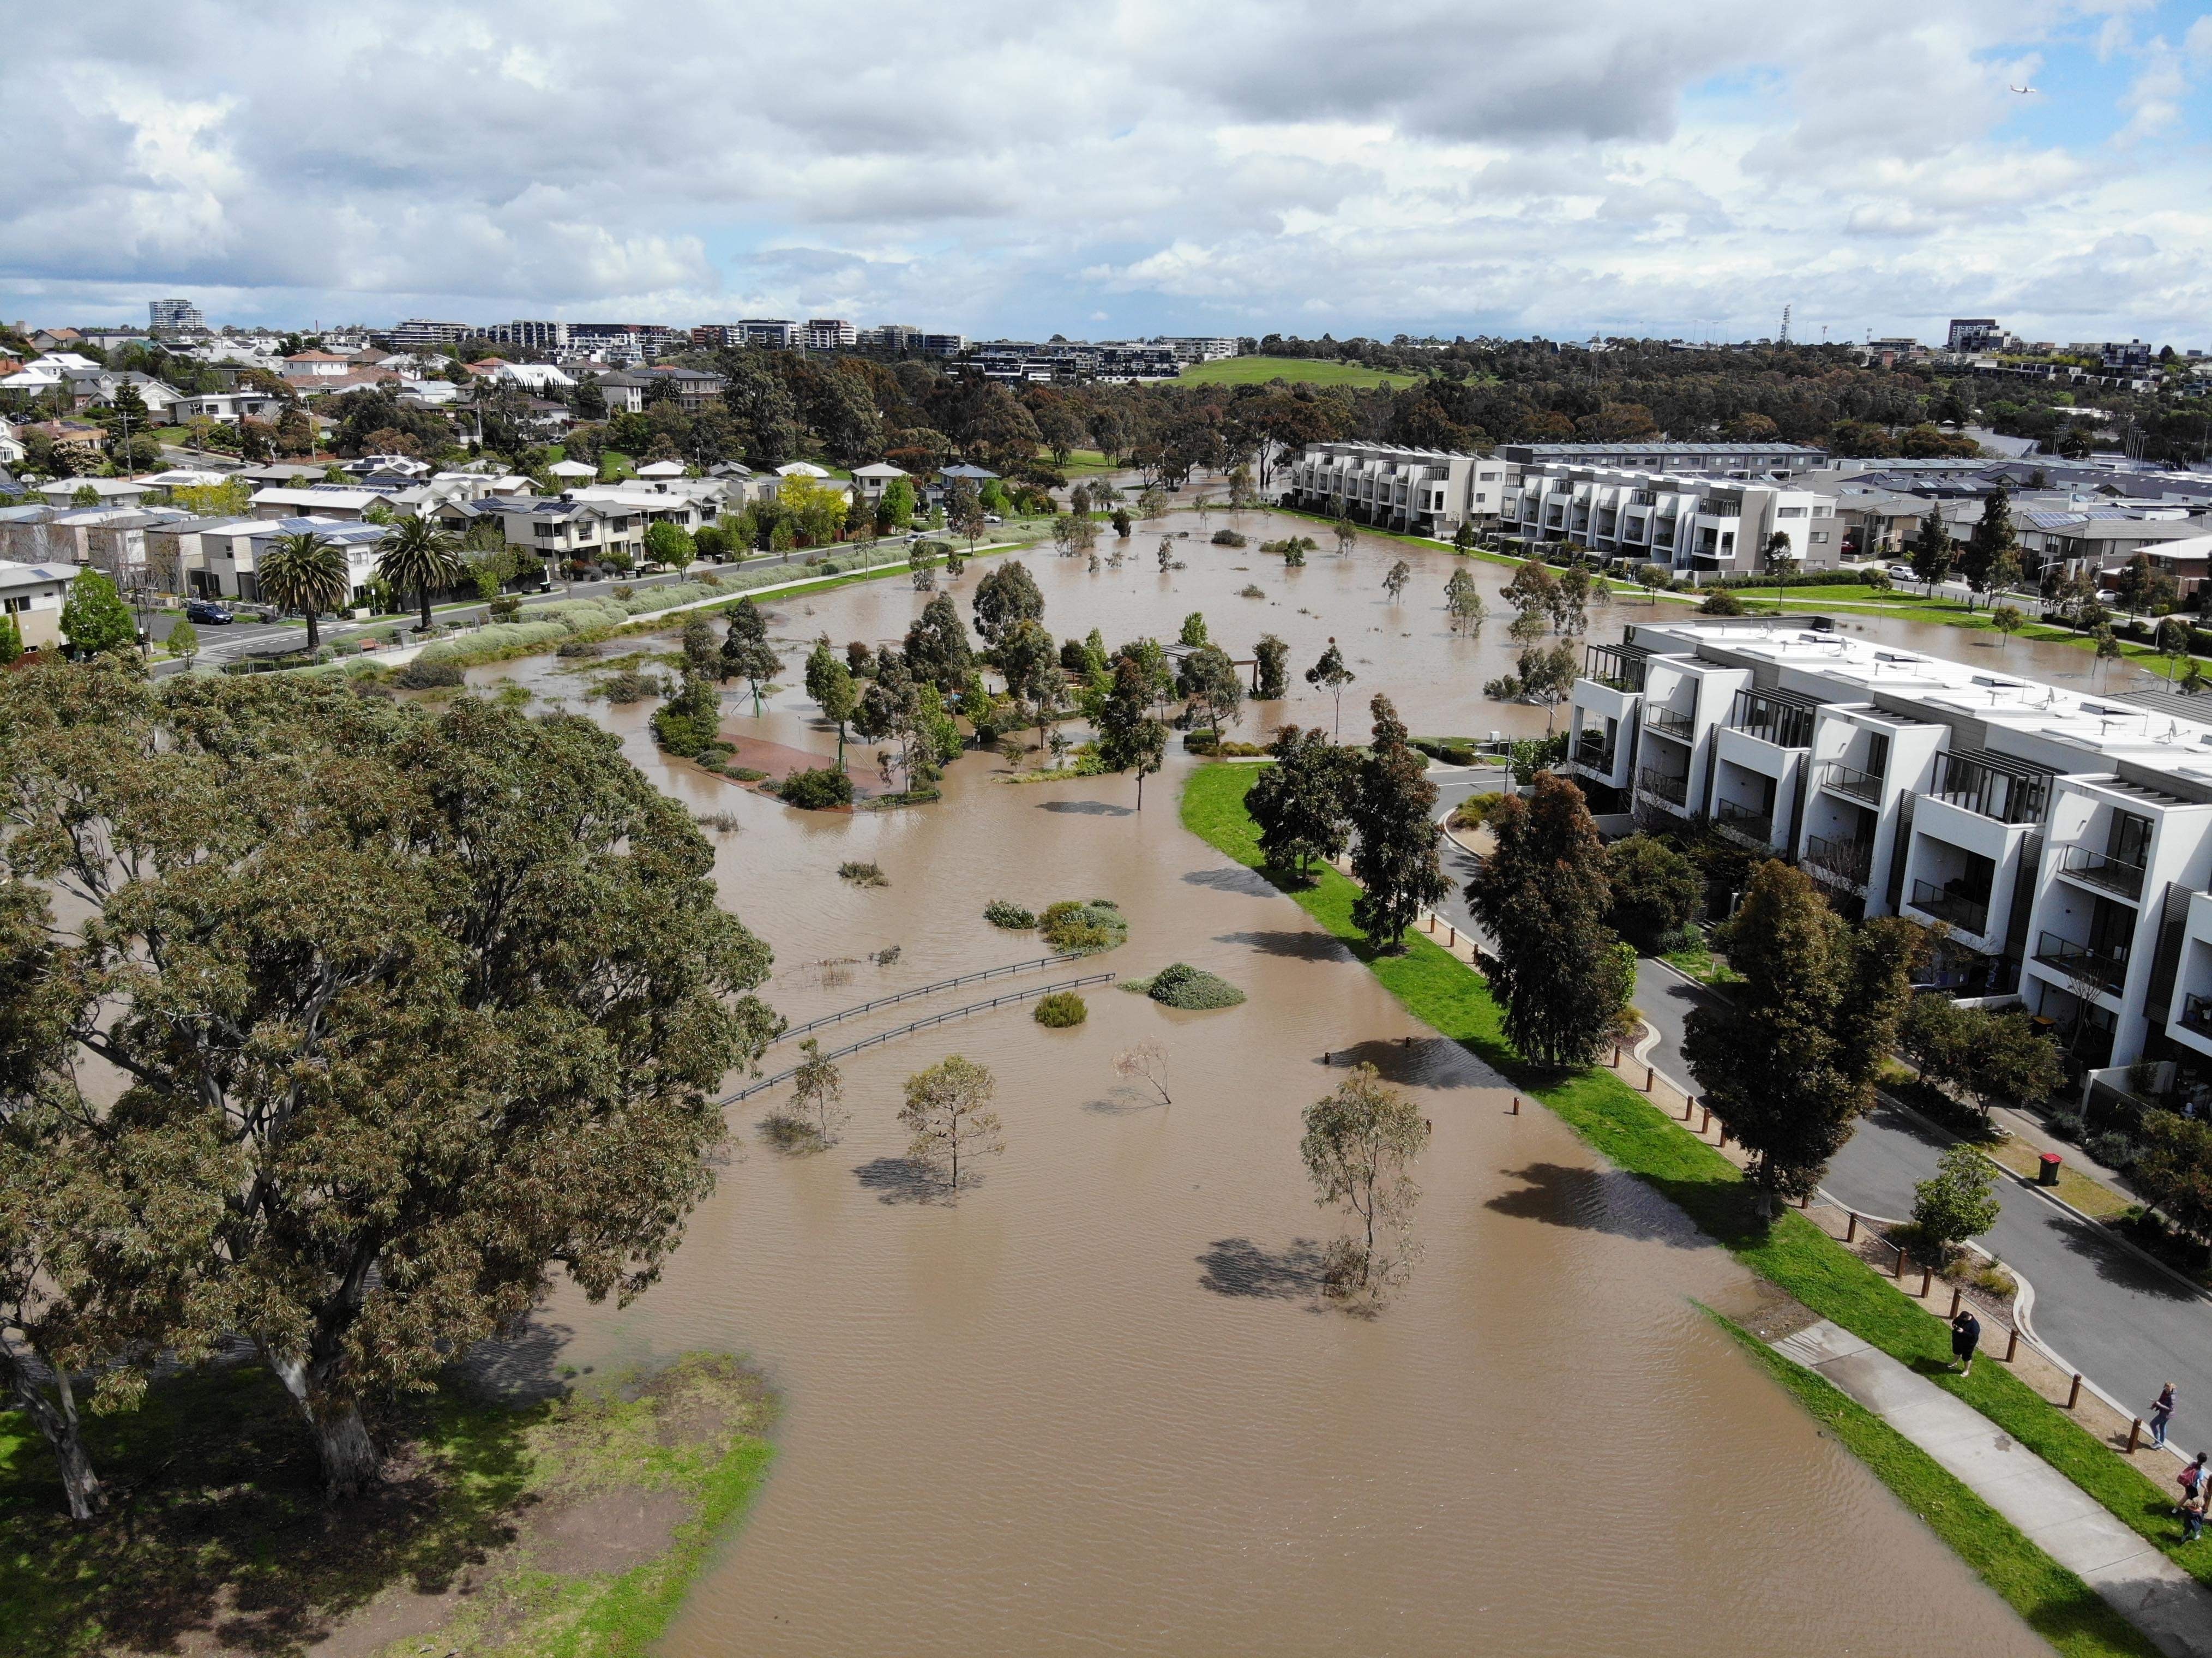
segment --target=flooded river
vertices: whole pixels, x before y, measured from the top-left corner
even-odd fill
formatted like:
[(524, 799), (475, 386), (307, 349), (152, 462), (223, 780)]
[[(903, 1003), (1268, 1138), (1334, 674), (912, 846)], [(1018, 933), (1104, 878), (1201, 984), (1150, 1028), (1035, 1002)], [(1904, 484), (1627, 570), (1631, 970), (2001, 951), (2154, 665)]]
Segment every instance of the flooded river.
[[(1128, 977), (1182, 959), (1223, 974), (1250, 998), (1230, 1011), (1185, 1014), (1102, 987), (1082, 1027), (1047, 1032), (1018, 1005), (898, 1040), (843, 1062), (852, 1124), (827, 1152), (786, 1157), (756, 1132), (768, 1094), (733, 1109), (741, 1145), (657, 1287), (624, 1310), (557, 1295), (539, 1320), (560, 1363), (604, 1370), (702, 1345), (751, 1353), (788, 1399), (777, 1462), (757, 1509), (703, 1576), (664, 1649), (672, 1655), (974, 1654), (2027, 1654), (2047, 1649), (1713, 1326), (1696, 1305), (1741, 1296), (1746, 1275), (1632, 1181), (1609, 1174), (1546, 1112), (1513, 1115), (1493, 1074), (1414, 1023), (1297, 908), (1178, 826), (1179, 748), (1145, 797), (1123, 778), (1008, 786), (996, 756), (964, 756), (932, 809), (852, 816), (799, 814), (657, 755), (640, 704), (605, 714), (645, 770), (699, 812), (730, 811), (740, 826), (716, 837), (725, 901), (775, 947), (772, 999), (793, 1021), (1043, 950), (981, 919), (989, 899), (1113, 898), (1128, 915), (1131, 942), (1094, 963)], [(1271, 629), (1304, 671), (1334, 633), (1360, 677), (1344, 704), (1346, 732), (1364, 732), (1366, 695), (1387, 689), (1418, 732), (1541, 732), (1545, 712), (1486, 703), (1479, 689), (1510, 657), (1501, 615), (1473, 640), (1446, 632), (1440, 590), (1454, 561), (1381, 543), (1285, 573), (1277, 560), (1206, 545), (1188, 516), (1182, 572), (1158, 573), (1155, 529), (1119, 573), (1032, 556), (1053, 631), (1172, 636), (1194, 609), (1237, 656)], [(1416, 1095), (1435, 1132), (1419, 1166), (1423, 1260), (1399, 1300), (1371, 1321), (1322, 1309), (1311, 1266), (1333, 1224), (1314, 1204), (1297, 1155), (1299, 1111), (1340, 1078), (1326, 1056), (1368, 1058)], [(956, 1051), (993, 1068), (1007, 1145), (956, 1205), (921, 1199), (902, 1175), (896, 1111), (905, 1076)], [(777, 605), (777, 639), (896, 640), (924, 598), (889, 581)], [(796, 689), (756, 720), (732, 694), (731, 728), (828, 756), (835, 744)], [(1146, 1038), (1167, 1048), (1170, 1107), (1116, 1089), (1112, 1055)], [(574, 700), (580, 680), (537, 659), (474, 672)], [(843, 1041), (1005, 987), (994, 984), (913, 1004), (841, 1027)], [(1264, 720), (1328, 720), (1333, 708), (1293, 677), (1299, 697)], [(836, 876), (844, 859), (878, 861), (890, 885), (861, 890)], [(1402, 552), (1417, 568), (1403, 604), (1389, 602), (1381, 574)], [(1495, 611), (1506, 571), (1474, 566)], [(1244, 515), (1255, 543), (1287, 522)], [(953, 585), (964, 610), (984, 563)]]

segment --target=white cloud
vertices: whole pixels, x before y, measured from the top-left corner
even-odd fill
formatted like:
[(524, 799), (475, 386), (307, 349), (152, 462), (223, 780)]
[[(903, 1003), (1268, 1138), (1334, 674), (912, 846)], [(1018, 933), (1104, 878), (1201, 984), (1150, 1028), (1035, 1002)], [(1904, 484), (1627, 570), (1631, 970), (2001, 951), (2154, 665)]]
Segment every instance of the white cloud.
[[(787, 8), (569, 0), (365, 0), (338, 13), (252, 0), (175, 0), (155, 30), (131, 9), (84, 7), (43, 19), (39, 54), (9, 62), (20, 164), (0, 172), (0, 311), (87, 319), (137, 313), (154, 292), (189, 292), (233, 319), (586, 315), (689, 321), (818, 311), (995, 332), (1048, 332), (1078, 318), (1132, 330), (1313, 328), (1770, 332), (1784, 301), (1816, 326), (1930, 329), (1954, 308), (1997, 312), (2029, 331), (2156, 333), (2203, 328), (2209, 232), (2191, 76), (2212, 69), (2212, 18), (2139, 47), (2135, 2), (1866, 0), (1852, 9), (1783, 9), (1742, 0), (1656, 9), (1638, 0), (1577, 0), (1541, 10), (1499, 0), (1419, 0), (1350, 15), (1334, 0), (1113, 0), (1078, 12), (1000, 0), (951, 0), (927, 25), (957, 53), (921, 53), (911, 8), (853, 0), (826, 26), (795, 27)], [(2106, 131), (2044, 138), (2005, 89), (2091, 39), (2134, 74)]]

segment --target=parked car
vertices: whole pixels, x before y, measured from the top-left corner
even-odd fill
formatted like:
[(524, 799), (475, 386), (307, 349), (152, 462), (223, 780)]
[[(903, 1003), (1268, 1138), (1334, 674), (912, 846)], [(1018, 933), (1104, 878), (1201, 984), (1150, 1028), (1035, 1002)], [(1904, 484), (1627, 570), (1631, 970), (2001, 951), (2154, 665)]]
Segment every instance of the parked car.
[(236, 619), (228, 606), (204, 598), (194, 598), (186, 601), (184, 607), (185, 619), (197, 624), (228, 625)]
[(1003, 522), (1000, 515), (994, 513), (985, 513), (983, 520), (986, 525), (998, 525)]
[(1893, 563), (1886, 567), (1886, 573), (1893, 581), (1911, 581), (1919, 580), (1911, 564)]

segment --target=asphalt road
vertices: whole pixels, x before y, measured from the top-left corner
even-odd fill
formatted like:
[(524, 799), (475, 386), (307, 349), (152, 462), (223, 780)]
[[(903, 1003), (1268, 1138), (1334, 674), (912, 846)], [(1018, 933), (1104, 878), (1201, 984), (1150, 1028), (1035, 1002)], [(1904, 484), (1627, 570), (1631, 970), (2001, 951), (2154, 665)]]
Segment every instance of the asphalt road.
[[(2146, 1413), (2163, 1382), (2175, 1382), (2180, 1400), (2171, 1437), (2177, 1445), (2212, 1446), (2212, 1303), (2033, 1190), (2006, 1181), (1999, 1186), (2000, 1218), (1980, 1242), (2034, 1286), (2032, 1322), (2038, 1338), (2130, 1412)], [(1831, 1167), (1823, 1186), (1838, 1201), (1863, 1212), (1899, 1219), (1911, 1215), (1915, 1184), (1931, 1176), (1951, 1137), (1902, 1109), (1885, 1104), (1862, 1122)], [(1686, 1085), (1691, 1077), (1681, 1054), (1686, 1019), (1707, 993), (1663, 963), (1644, 957), (1638, 962), (1635, 1003), (1660, 1035), (1649, 1058), (1662, 1074)], [(1476, 861), (1448, 841), (1443, 860), (1456, 888), (1437, 912), (1468, 932), (1477, 932), (1462, 890)]]

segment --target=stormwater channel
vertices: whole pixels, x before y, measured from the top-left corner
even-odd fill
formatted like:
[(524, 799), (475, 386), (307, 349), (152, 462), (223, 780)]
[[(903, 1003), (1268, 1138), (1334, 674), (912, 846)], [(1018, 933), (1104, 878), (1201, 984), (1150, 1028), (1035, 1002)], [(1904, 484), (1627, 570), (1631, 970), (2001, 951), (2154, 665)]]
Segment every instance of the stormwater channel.
[[(1510, 1094), (1480, 1063), (1421, 1028), (1294, 905), (1179, 826), (1180, 744), (1137, 811), (1125, 777), (1010, 786), (998, 756), (972, 753), (950, 768), (940, 805), (889, 813), (804, 814), (657, 753), (645, 724), (653, 704), (586, 704), (573, 664), (544, 657), (471, 671), (597, 712), (647, 774), (697, 812), (735, 817), (714, 839), (723, 900), (776, 950), (769, 998), (794, 1023), (914, 987), (1043, 954), (1036, 938), (987, 925), (987, 902), (1111, 898), (1129, 918), (1130, 942), (1082, 968), (1139, 976), (1179, 959), (1222, 974), (1249, 997), (1234, 1010), (1186, 1014), (1100, 986), (1079, 1028), (1046, 1031), (1018, 1004), (885, 1042), (842, 1060), (851, 1124), (827, 1151), (786, 1157), (757, 1131), (778, 1090), (732, 1106), (731, 1157), (659, 1283), (625, 1309), (557, 1292), (537, 1321), (544, 1363), (602, 1374), (704, 1345), (750, 1354), (786, 1395), (777, 1461), (758, 1505), (706, 1570), (665, 1646), (666, 1653), (1595, 1654), (2042, 1653), (2044, 1644), (1713, 1326), (1698, 1304), (1741, 1305), (1747, 1275), (1634, 1180), (1610, 1173), (1547, 1113), (1506, 1114)], [(1212, 547), (1191, 513), (1167, 520), (1182, 571), (1158, 571), (1158, 525), (1139, 532), (1119, 572), (1031, 554), (1053, 632), (1172, 638), (1192, 610), (1238, 658), (1270, 629), (1291, 642), (1294, 698), (1247, 712), (1243, 738), (1287, 720), (1331, 724), (1334, 704), (1297, 678), (1334, 634), (1360, 677), (1343, 701), (1345, 734), (1364, 736), (1368, 695), (1389, 691), (1416, 733), (1540, 733), (1546, 712), (1486, 702), (1480, 684), (1510, 665), (1498, 566), (1473, 565), (1493, 616), (1474, 638), (1448, 632), (1440, 593), (1455, 559), (1375, 540), (1340, 560), (1322, 525), (1218, 513), (1255, 545)], [(1435, 1131), (1419, 1165), (1421, 1263), (1379, 1318), (1348, 1317), (1317, 1299), (1316, 1260), (1334, 1223), (1315, 1206), (1298, 1156), (1299, 1114), (1358, 1057), (1414, 1094)], [(954, 1204), (915, 1187), (895, 1118), (905, 1076), (956, 1052), (994, 1071), (1006, 1148)], [(725, 730), (828, 756), (836, 741), (795, 682), (806, 640), (896, 641), (927, 597), (888, 580), (772, 606), (792, 684), (758, 717), (732, 689)], [(1146, 1039), (1167, 1049), (1170, 1106), (1116, 1085), (1114, 1054)], [(835, 1026), (830, 1048), (939, 1010), (921, 998)], [(1302, 571), (1257, 554), (1258, 540), (1296, 531), (1323, 542)], [(878, 862), (890, 885), (862, 890), (837, 878), (844, 859)], [(1626, 603), (1593, 619), (1593, 641), (1648, 608)], [(1399, 556), (1415, 568), (1401, 604), (1381, 584)], [(1887, 637), (1928, 647), (1942, 630), (1882, 625)], [(995, 993), (990, 982), (944, 993), (945, 1007)], [(950, 585), (964, 610), (987, 562)]]

